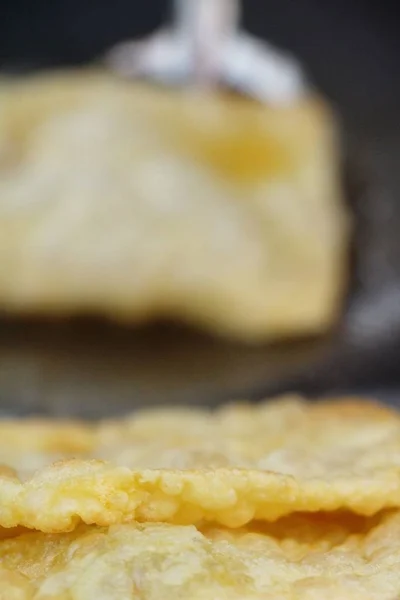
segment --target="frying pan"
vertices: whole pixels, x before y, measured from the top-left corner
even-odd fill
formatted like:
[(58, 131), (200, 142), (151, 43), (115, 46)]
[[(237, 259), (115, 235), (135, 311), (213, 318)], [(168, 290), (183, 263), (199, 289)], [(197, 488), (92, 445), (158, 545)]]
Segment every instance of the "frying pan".
[[(259, 398), (275, 393), (302, 391), (312, 395), (353, 392), (379, 395), (388, 402), (397, 403), (400, 374), (397, 357), (400, 350), (400, 131), (400, 39), (394, 7), (376, 0), (338, 0), (329, 4), (315, 0), (245, 0), (244, 23), (249, 31), (293, 53), (303, 62), (311, 79), (339, 113), (343, 130), (343, 183), (356, 226), (351, 255), (352, 281), (344, 306), (342, 321), (324, 338), (255, 347), (225, 342), (183, 327), (162, 323), (140, 328), (123, 328), (95, 320), (41, 321), (14, 321), (0, 318), (0, 410), (19, 414), (41, 413), (59, 415), (102, 416), (126, 411), (138, 405), (179, 404), (216, 404), (228, 398)], [(154, 0), (150, 3), (130, 0), (46, 0), (3, 0), (0, 7), (0, 69), (9, 73), (22, 73), (34, 70), (83, 64), (97, 59), (115, 43), (149, 33), (162, 23), (167, 9), (166, 2)]]

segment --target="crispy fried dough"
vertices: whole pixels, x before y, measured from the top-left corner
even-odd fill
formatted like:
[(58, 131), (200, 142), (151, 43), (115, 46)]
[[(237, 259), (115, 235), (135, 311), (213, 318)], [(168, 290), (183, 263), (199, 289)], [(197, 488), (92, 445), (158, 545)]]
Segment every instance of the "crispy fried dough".
[(379, 600), (393, 600), (400, 592), (400, 516), (397, 511), (368, 519), (357, 518), (353, 516), (295, 515), (271, 525), (255, 525), (251, 528), (233, 531), (211, 527), (201, 531), (192, 526), (178, 526), (162, 524), (141, 524), (119, 525), (106, 528), (81, 526), (74, 533), (53, 535), (32, 532), (0, 543), (0, 598), (24, 600), (180, 600)]
[(338, 315), (345, 283), (348, 231), (346, 211), (341, 198), (335, 123), (328, 107), (313, 97), (290, 108), (274, 109), (229, 96), (202, 96), (197, 93), (167, 91), (120, 81), (102, 72), (83, 71), (4, 81), (0, 85), (0, 263), (0, 308), (16, 314), (99, 314), (134, 322), (165, 317), (188, 321), (238, 339), (263, 340), (326, 330)]
[[(191, 524), (212, 521), (231, 527), (239, 527), (255, 519), (272, 521), (295, 511), (332, 511), (343, 508), (365, 515), (371, 515), (384, 508), (400, 507), (400, 419), (397, 413), (366, 401), (348, 400), (309, 404), (295, 397), (255, 406), (239, 404), (222, 408), (215, 412), (180, 410), (143, 412), (124, 420), (87, 425), (29, 422), (3, 422), (0, 427), (0, 460), (5, 466), (0, 471), (0, 525), (6, 527), (24, 526), (51, 533), (71, 530), (80, 522), (105, 526), (135, 520)], [(67, 459), (50, 464), (63, 454)]]

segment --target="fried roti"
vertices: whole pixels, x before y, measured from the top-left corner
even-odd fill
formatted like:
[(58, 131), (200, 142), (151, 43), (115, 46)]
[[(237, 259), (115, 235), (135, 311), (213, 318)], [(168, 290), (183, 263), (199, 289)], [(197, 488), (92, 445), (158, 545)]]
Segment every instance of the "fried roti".
[(348, 234), (347, 217), (341, 196), (336, 125), (329, 109), (318, 99), (312, 97), (290, 108), (274, 109), (232, 96), (204, 96), (194, 92), (165, 91), (115, 79), (110, 75), (83, 70), (0, 82), (0, 263), (0, 309), (16, 314), (99, 314), (119, 320), (137, 322), (163, 317), (187, 321), (237, 339), (262, 340), (327, 330), (339, 313), (345, 280)]
[(400, 516), (397, 511), (370, 518), (357, 518), (351, 515), (294, 515), (272, 525), (254, 525), (250, 528), (233, 531), (214, 527), (198, 530), (193, 526), (178, 526), (163, 524), (125, 524), (106, 528), (82, 526), (70, 534), (48, 534), (33, 532), (0, 542), (0, 598), (8, 600), (180, 600), (390, 600), (400, 596)]
[(400, 419), (398, 414), (378, 405), (352, 399), (311, 404), (294, 397), (258, 405), (238, 404), (224, 407), (214, 412), (203, 410), (160, 410), (138, 413), (131, 418), (90, 424), (26, 421), (3, 421), (0, 427), (0, 460), (4, 465), (0, 471), (0, 525), (6, 527), (23, 526), (51, 533), (71, 530), (80, 522), (105, 526), (131, 521), (189, 524), (214, 522), (230, 527), (240, 527), (255, 519), (271, 521), (296, 511), (331, 511), (347, 509), (362, 515), (371, 515), (385, 508), (400, 507)]

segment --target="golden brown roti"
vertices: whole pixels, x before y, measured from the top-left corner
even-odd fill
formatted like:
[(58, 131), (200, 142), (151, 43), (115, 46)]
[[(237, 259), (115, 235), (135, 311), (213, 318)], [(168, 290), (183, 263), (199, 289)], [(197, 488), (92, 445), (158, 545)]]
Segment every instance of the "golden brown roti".
[(343, 288), (347, 248), (347, 221), (341, 197), (335, 124), (328, 108), (313, 97), (289, 109), (272, 109), (241, 99), (162, 91), (113, 79), (107, 74), (83, 71), (42, 76), (0, 85), (0, 263), (0, 308), (18, 314), (57, 314), (94, 313), (135, 322), (155, 317), (170, 317), (197, 323), (215, 332), (251, 341), (321, 331), (329, 327), (338, 313)]
[(343, 508), (365, 515), (372, 515), (384, 508), (400, 507), (400, 419), (398, 414), (378, 405), (355, 399), (310, 404), (294, 397), (255, 406), (244, 404), (231, 405), (213, 412), (170, 409), (139, 413), (129, 418), (95, 424), (19, 421), (3, 422), (0, 426), (0, 460), (5, 466), (0, 473), (0, 525), (6, 527), (24, 526), (48, 532), (69, 531), (81, 520), (88, 524), (108, 525), (135, 520), (193, 524), (212, 521), (231, 527), (239, 527), (255, 519), (271, 521), (295, 511), (332, 511)]
[(105, 528), (83, 526), (70, 534), (48, 535), (41, 533), (29, 533), (7, 541), (0, 541), (0, 598), (8, 600), (281, 600), (394, 600), (400, 593), (400, 514), (395, 512), (368, 519), (356, 518), (350, 515), (294, 515), (271, 525), (258, 525), (238, 531), (214, 528), (199, 531), (193, 526), (176, 526), (163, 524), (121, 525)]

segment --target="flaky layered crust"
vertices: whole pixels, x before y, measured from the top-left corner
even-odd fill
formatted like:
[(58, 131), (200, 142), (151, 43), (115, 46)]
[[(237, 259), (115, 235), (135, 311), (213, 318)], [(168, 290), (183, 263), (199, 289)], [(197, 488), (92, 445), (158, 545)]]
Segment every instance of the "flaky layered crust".
[(367, 401), (350, 399), (312, 404), (294, 397), (258, 405), (236, 404), (211, 412), (203, 410), (162, 410), (138, 413), (130, 418), (90, 424), (28, 421), (4, 421), (0, 427), (0, 459), (4, 465), (0, 475), (0, 525), (4, 527), (23, 526), (49, 532), (70, 531), (80, 522), (105, 526), (134, 520), (183, 524), (197, 524), (207, 521), (237, 528), (255, 519), (271, 521), (296, 511), (333, 511), (346, 508), (362, 515), (371, 515), (385, 508), (400, 507), (400, 419), (398, 414)]
[(392, 600), (400, 594), (400, 520), (398, 511), (365, 520), (347, 514), (327, 515), (293, 515), (272, 525), (254, 525), (246, 529), (231, 531), (214, 527), (198, 531), (195, 527), (158, 524), (137, 524), (113, 526), (109, 528), (81, 527), (69, 534), (48, 535), (41, 533), (29, 533), (0, 543), (0, 595), (6, 599), (31, 600), (188, 600), (316, 600)]

